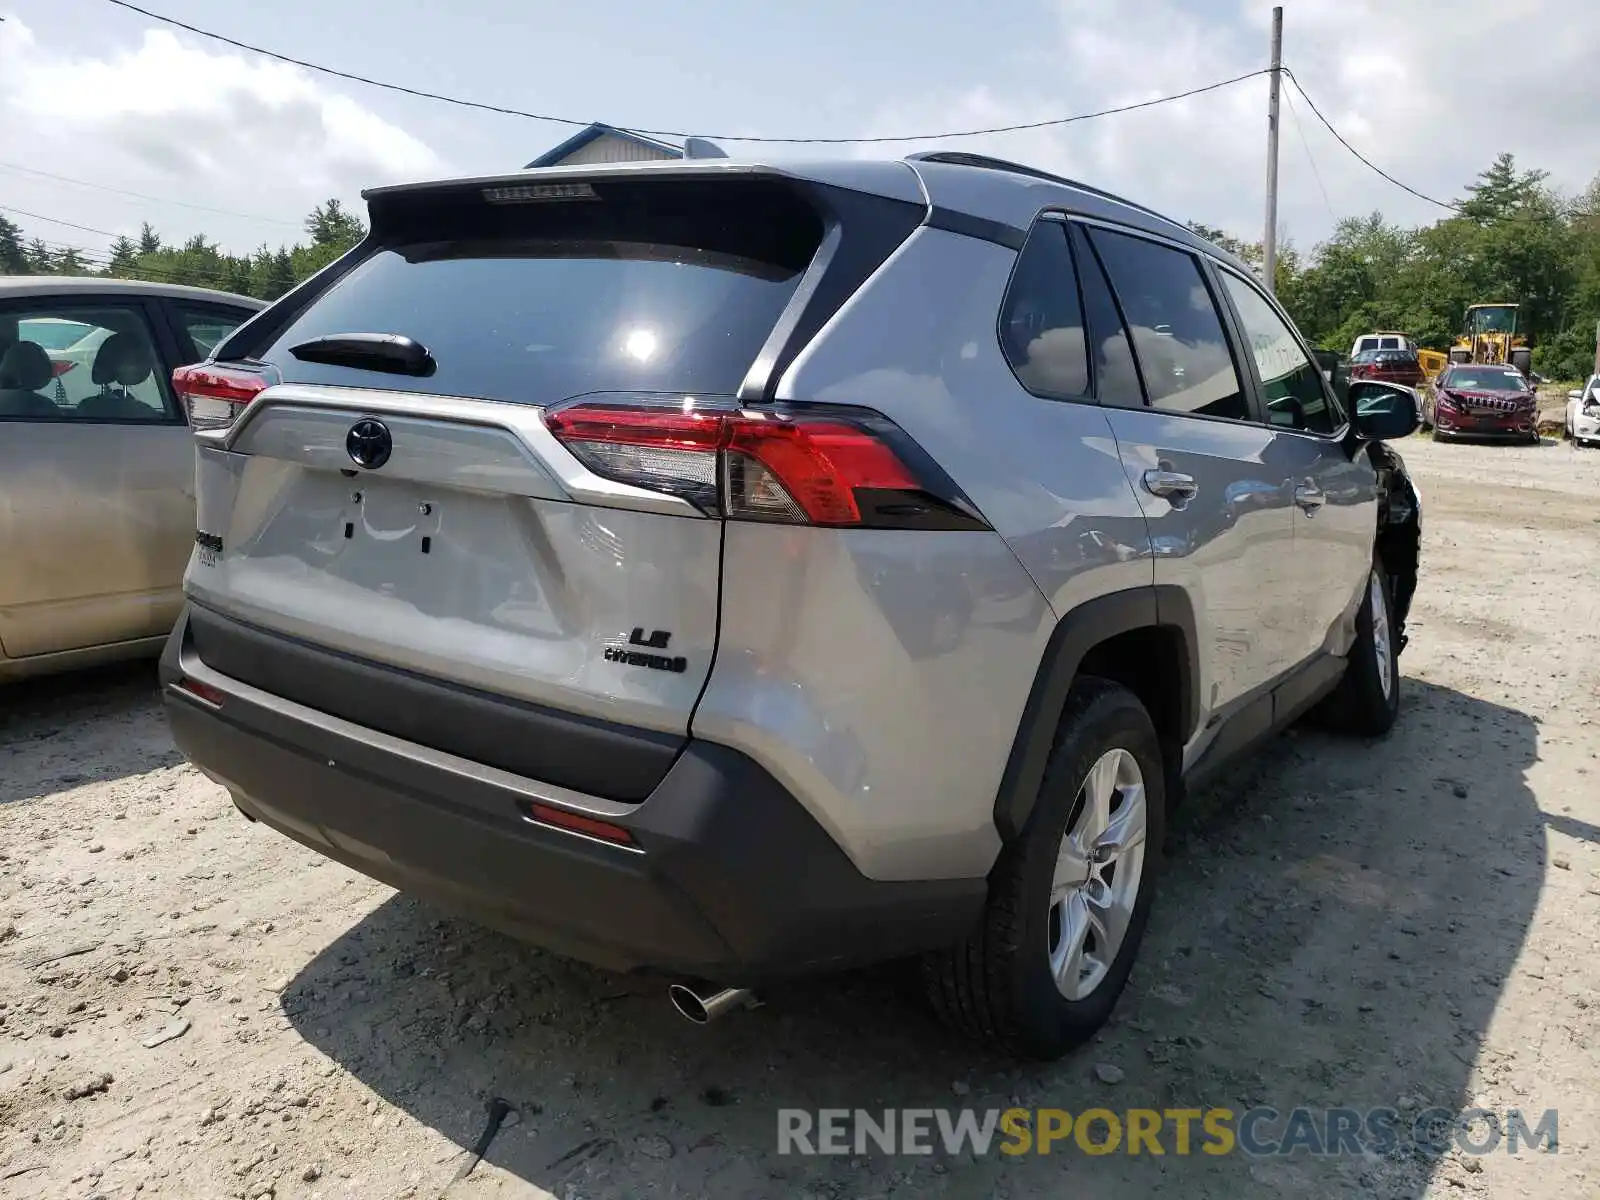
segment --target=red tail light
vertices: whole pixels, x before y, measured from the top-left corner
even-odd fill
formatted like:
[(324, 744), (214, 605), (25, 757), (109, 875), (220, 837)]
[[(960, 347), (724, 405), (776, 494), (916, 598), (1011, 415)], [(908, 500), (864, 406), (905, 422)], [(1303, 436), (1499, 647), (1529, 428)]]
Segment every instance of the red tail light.
[(697, 406), (686, 400), (671, 407), (652, 404), (583, 403), (546, 414), (546, 424), (562, 444), (596, 474), (639, 487), (680, 495), (705, 511), (732, 518), (830, 526), (985, 528), (971, 505), (904, 433), (881, 415), (865, 410), (829, 407), (782, 413)]
[(248, 369), (219, 366), (211, 363), (202, 363), (178, 368), (173, 372), (172, 385), (186, 407), (191, 427), (198, 429), (228, 428), (248, 403), (271, 383), (264, 375)]
[(52, 371), (53, 377), (58, 378), (73, 370), (77, 364), (74, 360), (55, 360), (52, 364)]

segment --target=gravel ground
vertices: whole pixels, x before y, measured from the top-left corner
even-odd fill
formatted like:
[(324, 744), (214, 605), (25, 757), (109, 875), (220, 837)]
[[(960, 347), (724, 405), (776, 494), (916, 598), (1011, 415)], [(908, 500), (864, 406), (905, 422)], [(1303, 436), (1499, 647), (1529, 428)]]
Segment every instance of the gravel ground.
[[(0, 1197), (134, 1197), (1058, 1196), (1534, 1196), (1568, 1200), (1600, 1194), (1600, 963), (1593, 951), (1600, 920), (1600, 738), (1600, 455), (1548, 440), (1542, 447), (1438, 446), (1414, 438), (1402, 447), (1425, 492), (1424, 568), (1405, 660), (1405, 711), (1392, 737), (1369, 747), (1299, 729), (1181, 813), (1171, 834), (1168, 870), (1140, 962), (1112, 1025), (1089, 1047), (1055, 1066), (1019, 1068), (947, 1038), (893, 968), (803, 985), (703, 1030), (682, 1023), (656, 989), (549, 957), (414, 903), (238, 817), (220, 790), (184, 765), (168, 742), (147, 666), (18, 687), (0, 697)], [(1048, 1156), (780, 1157), (775, 1150), (778, 1107), (1248, 1107), (1559, 1108), (1559, 1152), (1431, 1155), (1411, 1147), (1345, 1158), (1083, 1154), (1067, 1146)], [(481, 1162), (462, 1179), (494, 1097), (514, 1107)]]

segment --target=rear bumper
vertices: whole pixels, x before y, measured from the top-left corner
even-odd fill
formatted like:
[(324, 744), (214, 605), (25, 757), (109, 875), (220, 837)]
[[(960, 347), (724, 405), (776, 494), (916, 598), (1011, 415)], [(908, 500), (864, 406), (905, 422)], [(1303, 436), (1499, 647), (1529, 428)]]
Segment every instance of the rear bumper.
[[(651, 969), (739, 985), (882, 960), (951, 944), (976, 922), (986, 893), (984, 879), (886, 882), (865, 878), (798, 801), (756, 762), (730, 748), (692, 740), (644, 802), (633, 805), (580, 796), (333, 718), (220, 675), (194, 656), (187, 611), (169, 640), (160, 668), (169, 720), (179, 750), (228, 790), (241, 812), (362, 873), (541, 946), (615, 970)], [(530, 802), (549, 803), (624, 827), (636, 843), (631, 849), (534, 823), (524, 816)], [(174, 685), (186, 676), (220, 689), (225, 699), (215, 706)]]

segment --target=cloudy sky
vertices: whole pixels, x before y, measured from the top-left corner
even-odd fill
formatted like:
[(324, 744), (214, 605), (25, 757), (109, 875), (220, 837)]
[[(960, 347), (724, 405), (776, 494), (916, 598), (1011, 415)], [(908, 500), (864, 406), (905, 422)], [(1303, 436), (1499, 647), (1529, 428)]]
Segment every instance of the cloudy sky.
[[(143, 7), (297, 57), (421, 88), (553, 115), (717, 135), (888, 136), (1040, 120), (1169, 94), (1265, 65), (1271, 4), (1248, 0), (1017, 0), (1001, 6), (966, 0), (705, 0), (678, 5), (619, 0), (602, 7), (534, 0), (274, 0), (144, 0)], [(572, 131), (558, 124), (454, 108), (304, 71), (194, 36), (101, 0), (0, 0), (0, 207), (31, 236), (95, 251), (149, 219), (172, 242), (200, 231), (236, 251), (297, 238), (304, 213), (330, 194), (356, 203), (361, 187), (402, 179), (516, 168)], [(1502, 148), (1574, 191), (1600, 170), (1600, 3), (1572, 0), (1286, 0), (1285, 60), (1329, 119), (1372, 159), (1423, 192), (1450, 199)], [(1172, 214), (1258, 238), (1263, 206), (1266, 80), (1259, 78), (1180, 103), (1050, 130), (942, 143), (1020, 159), (1106, 186)], [(1409, 224), (1433, 219), (1437, 210), (1396, 190), (1350, 157), (1302, 104), (1283, 115), (1281, 229), (1308, 249), (1341, 217), (1378, 210)], [(740, 156), (789, 157), (797, 150), (739, 145)], [(906, 143), (845, 153), (903, 153), (940, 143)]]

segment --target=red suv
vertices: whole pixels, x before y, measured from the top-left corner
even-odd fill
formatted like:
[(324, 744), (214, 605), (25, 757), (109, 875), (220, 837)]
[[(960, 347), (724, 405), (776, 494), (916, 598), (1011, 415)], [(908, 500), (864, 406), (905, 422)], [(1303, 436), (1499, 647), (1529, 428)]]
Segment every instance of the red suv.
[(1396, 383), (1415, 388), (1421, 386), (1425, 377), (1415, 350), (1367, 350), (1357, 354), (1351, 359), (1350, 376), (1351, 380), (1366, 379)]
[(1538, 444), (1536, 394), (1520, 371), (1505, 365), (1452, 364), (1436, 377), (1433, 388), (1422, 399), (1422, 426), (1433, 428), (1435, 441), (1460, 435), (1507, 438)]

